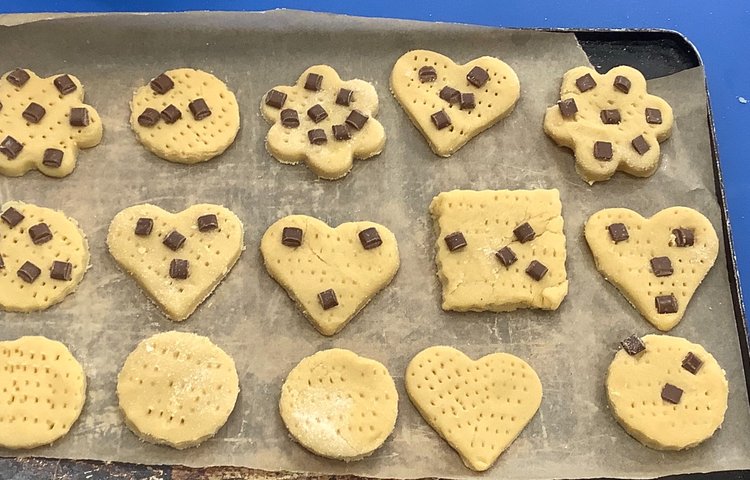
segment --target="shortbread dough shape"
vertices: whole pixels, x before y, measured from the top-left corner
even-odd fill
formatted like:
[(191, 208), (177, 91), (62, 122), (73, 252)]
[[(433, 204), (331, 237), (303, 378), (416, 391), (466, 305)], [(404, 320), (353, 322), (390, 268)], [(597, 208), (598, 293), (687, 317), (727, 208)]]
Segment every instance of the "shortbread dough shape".
[(26, 336), (15, 340), (0, 342), (0, 366), (2, 370), (0, 377), (0, 447), (12, 449), (28, 449), (49, 444), (66, 435), (81, 413), (86, 398), (86, 379), (83, 368), (66, 346), (59, 342), (40, 336)]
[(428, 424), (458, 452), (467, 468), (477, 471), (484, 471), (490, 468), (499, 456), (517, 437), (534, 416), (540, 406), (542, 398), (542, 385), (535, 371), (522, 359), (507, 353), (493, 353), (474, 361), (459, 350), (446, 346), (434, 346), (421, 351), (412, 359), (407, 367), (405, 377), (406, 390), (412, 402)]
[[(572, 149), (575, 156), (577, 173), (590, 184), (607, 180), (618, 170), (639, 177), (650, 177), (658, 167), (660, 156), (660, 144), (670, 136), (674, 120), (672, 109), (662, 98), (647, 93), (647, 82), (639, 70), (625, 66), (618, 66), (603, 74), (599, 74), (591, 67), (575, 67), (564, 74), (560, 94), (561, 99), (575, 98), (578, 111), (573, 118), (563, 118), (557, 105), (548, 107), (544, 120), (544, 131), (559, 145)], [(594, 144), (598, 140), (612, 143), (613, 158), (607, 162), (594, 158)], [(622, 118), (620, 124), (603, 124), (599, 113), (605, 109), (618, 109)], [(590, 73), (597, 84), (594, 88), (582, 93), (576, 85), (576, 79)], [(645, 108), (659, 109), (662, 117), (662, 124), (650, 124), (645, 121)], [(643, 136), (650, 148), (645, 154), (639, 155), (630, 142), (639, 135)], [(614, 87), (614, 80), (619, 74), (631, 80), (631, 88), (627, 94)]]
[[(434, 153), (443, 157), (450, 156), (474, 137), (509, 115), (513, 110), (520, 96), (520, 85), (518, 77), (511, 67), (497, 58), (485, 56), (474, 59), (462, 65), (456, 64), (452, 59), (435, 52), (424, 50), (414, 50), (406, 53), (397, 60), (390, 77), (390, 89), (413, 123), (426, 139)], [(462, 111), (457, 103), (451, 104), (439, 97), (439, 93), (445, 85), (465, 93), (474, 93), (476, 108)], [(489, 72), (490, 78), (480, 89), (469, 83), (466, 77), (470, 70), (477, 65)], [(452, 125), (441, 130), (437, 129), (431, 119), (431, 115), (441, 110), (445, 110), (451, 119)], [(433, 66), (437, 72), (437, 81), (420, 83), (418, 70), (424, 66)]]
[(345, 349), (331, 349), (318, 352), (302, 360), (289, 374), (283, 385), (279, 405), (281, 417), (290, 433), (303, 447), (320, 456), (347, 461), (358, 460), (369, 455), (383, 444), (394, 428), (398, 412), (398, 394), (393, 380), (385, 366), (377, 361), (363, 357)]
[[(188, 318), (207, 298), (235, 265), (244, 248), (244, 232), (242, 223), (232, 211), (223, 206), (210, 204), (196, 204), (178, 213), (170, 213), (154, 205), (144, 204), (130, 207), (118, 213), (110, 225), (107, 241), (110, 252), (120, 266), (135, 279), (141, 288), (162, 310), (171, 320), (182, 321)], [(172, 259), (187, 259), (189, 263), (189, 277), (185, 279), (173, 279), (168, 275)], [(182, 248), (174, 252), (162, 243), (165, 236), (175, 229), (187, 238)], [(216, 214), (219, 228), (211, 231), (199, 232), (197, 225), (197, 218), (207, 214)], [(136, 222), (142, 217), (154, 219), (153, 231), (147, 236), (139, 236), (134, 233)]]
[[(489, 190), (481, 191), (459, 190), (441, 193), (433, 198), (429, 209), (435, 223), (438, 276), (442, 284), (442, 309), (456, 311), (510, 311), (521, 308), (557, 309), (567, 294), (568, 284), (566, 269), (566, 244), (563, 228), (562, 209), (558, 189), (541, 190)], [(513, 234), (513, 229), (527, 221), (536, 233), (536, 239), (521, 244)], [(457, 231), (463, 232), (468, 246), (452, 252), (447, 248), (444, 236)], [(532, 260), (538, 260), (550, 270), (539, 282), (524, 272)], [(509, 267), (505, 267), (494, 254), (504, 246), (509, 246), (519, 259)]]
[[(130, 124), (138, 139), (149, 151), (168, 161), (185, 164), (193, 164), (207, 161), (221, 154), (233, 143), (240, 127), (239, 107), (235, 96), (220, 79), (209, 73), (188, 68), (181, 68), (163, 72), (174, 81), (174, 87), (164, 94), (157, 94), (148, 83), (135, 91), (131, 104)], [(172, 104), (181, 111), (182, 117), (173, 124), (167, 124), (162, 118), (152, 127), (141, 126), (137, 120), (146, 108), (153, 108), (160, 112)], [(203, 97), (212, 114), (203, 120), (195, 120), (189, 108), (189, 103)]]
[(239, 380), (234, 361), (231, 357), (207, 338), (195, 334), (172, 331), (155, 335), (140, 342), (136, 348), (127, 358), (118, 376), (117, 393), (120, 407), (128, 427), (141, 439), (151, 443), (168, 445), (177, 449), (183, 449), (195, 446), (212, 437), (226, 422), (234, 408), (239, 391)]
[[(700, 345), (682, 338), (664, 335), (648, 335), (642, 338), (647, 350), (632, 357), (623, 350), (618, 351), (609, 367), (606, 382), (607, 395), (612, 413), (626, 432), (648, 447), (660, 450), (679, 450), (693, 447), (711, 437), (723, 422), (728, 400), (728, 385), (725, 374), (713, 356)], [(677, 405), (670, 403), (661, 398), (661, 390), (667, 382), (685, 391)], [(704, 362), (695, 376), (681, 366), (683, 360), (690, 351)]]
[[(599, 272), (622, 293), (644, 318), (661, 331), (669, 331), (680, 322), (694, 293), (714, 263), (718, 253), (719, 243), (717, 235), (710, 221), (696, 210), (679, 206), (665, 209), (646, 219), (636, 212), (623, 208), (604, 209), (592, 215), (585, 224), (584, 233)], [(678, 300), (678, 312), (671, 314), (659, 314), (655, 307), (655, 296), (673, 294)], [(668, 256), (675, 272), (670, 276), (656, 277), (651, 270), (650, 258)], [(672, 231), (677, 228), (694, 228), (695, 245), (687, 247), (674, 246), (674, 236)], [(613, 223), (623, 223), (628, 229), (629, 239), (616, 244), (611, 238), (607, 227)]]
[[(334, 69), (326, 65), (314, 65), (305, 70), (293, 86), (275, 86), (274, 90), (287, 94), (287, 98), (281, 110), (265, 104), (266, 96), (261, 100), (261, 111), (266, 121), (272, 124), (266, 138), (266, 148), (279, 162), (287, 164), (297, 164), (303, 162), (320, 178), (334, 180), (346, 176), (352, 168), (354, 159), (367, 159), (379, 154), (384, 149), (386, 137), (383, 127), (375, 117), (378, 113), (379, 103), (377, 93), (372, 84), (360, 79), (343, 81)], [(340, 141), (333, 137), (332, 126), (344, 124), (349, 113), (355, 109), (369, 117), (361, 131), (349, 127), (351, 139)], [(300, 126), (293, 128), (284, 127), (280, 121), (280, 111), (287, 108), (297, 110)], [(322, 86), (319, 91), (305, 90), (304, 85), (310, 72), (323, 76)], [(328, 113), (328, 117), (316, 124), (308, 115), (307, 110), (319, 103)], [(317, 128), (325, 130), (327, 141), (324, 145), (312, 145), (308, 137), (308, 131)], [(336, 97), (341, 87), (353, 91), (352, 100), (349, 106), (335, 104)]]
[[(303, 215), (290, 215), (279, 220), (269, 227), (261, 239), (260, 248), (267, 271), (287, 292), (315, 328), (324, 335), (334, 335), (344, 327), (376, 294), (390, 283), (399, 268), (400, 258), (395, 236), (385, 226), (371, 222), (348, 222), (333, 228), (315, 218)], [(381, 246), (368, 250), (364, 250), (357, 233), (371, 227), (376, 228), (383, 242)], [(284, 227), (298, 227), (304, 231), (301, 247), (287, 247), (280, 242)], [(334, 289), (339, 305), (327, 310), (323, 309), (318, 298), (319, 293), (330, 288)]]
[[(89, 105), (84, 104), (84, 87), (74, 75), (68, 75), (77, 88), (67, 95), (62, 95), (52, 82), (63, 73), (42, 78), (26, 68), (29, 79), (20, 89), (6, 80), (8, 72), (0, 78), (0, 141), (9, 135), (22, 144), (23, 148), (17, 157), (12, 160), (0, 153), (0, 174), (12, 177), (22, 176), (33, 168), (50, 177), (63, 177), (69, 175), (75, 168), (79, 148), (90, 148), (99, 144), (103, 134), (102, 122), (96, 110)], [(21, 115), (31, 102), (39, 104), (45, 108), (46, 113), (39, 123), (35, 124), (26, 121)], [(87, 108), (90, 124), (85, 127), (75, 127), (70, 125), (69, 116), (71, 108)], [(49, 148), (60, 149), (64, 153), (60, 167), (51, 167), (43, 164), (44, 151)]]
[[(44, 310), (62, 301), (76, 290), (89, 267), (90, 257), (88, 243), (84, 234), (75, 220), (66, 216), (63, 212), (17, 201), (8, 201), (1, 206), (0, 214), (12, 206), (26, 217), (17, 225), (11, 228), (7, 223), (0, 221), (0, 251), (5, 267), (0, 270), (0, 311), (28, 312)], [(38, 223), (46, 223), (54, 235), (52, 240), (40, 245), (34, 245), (27, 230)], [(72, 264), (71, 281), (56, 280), (50, 277), (50, 271), (54, 261), (68, 262)], [(17, 272), (27, 260), (42, 270), (40, 276), (30, 284), (18, 277)]]

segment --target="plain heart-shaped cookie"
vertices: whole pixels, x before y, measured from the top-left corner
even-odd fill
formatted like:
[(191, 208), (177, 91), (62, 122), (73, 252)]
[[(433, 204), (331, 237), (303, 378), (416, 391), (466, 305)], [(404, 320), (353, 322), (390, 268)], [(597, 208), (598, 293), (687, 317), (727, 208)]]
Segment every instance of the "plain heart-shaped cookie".
[(609, 282), (616, 286), (636, 309), (659, 330), (668, 331), (679, 323), (693, 294), (714, 263), (718, 253), (719, 244), (717, 235), (709, 220), (699, 212), (686, 207), (672, 207), (662, 210), (647, 220), (636, 212), (623, 208), (604, 209), (592, 215), (585, 224), (584, 233), (598, 269)]
[(488, 56), (479, 57), (462, 65), (455, 64), (450, 58), (435, 52), (424, 50), (413, 50), (400, 57), (394, 65), (390, 80), (391, 91), (415, 125), (427, 140), (436, 155), (448, 157), (474, 137), (511, 113), (520, 95), (520, 83), (514, 70), (501, 60)]
[(302, 215), (290, 215), (279, 220), (269, 227), (262, 238), (260, 248), (267, 271), (286, 291), (299, 306), (315, 328), (324, 335), (333, 335), (339, 331), (381, 290), (388, 285), (397, 272), (400, 262), (398, 248), (394, 234), (384, 226), (371, 222), (355, 222), (345, 223), (333, 228), (315, 218)]
[(540, 406), (542, 398), (542, 385), (535, 371), (522, 359), (506, 353), (493, 353), (474, 361), (459, 350), (445, 346), (435, 346), (423, 350), (412, 359), (406, 370), (405, 383), (407, 392), (412, 402), (426, 421), (457, 451), (468, 468), (478, 471), (484, 471), (491, 467), (502, 452), (512, 443), (534, 416)]
[(210, 204), (196, 204), (181, 212), (173, 214), (149, 203), (130, 207), (117, 214), (110, 225), (107, 241), (110, 252), (122, 269), (134, 277), (140, 286), (171, 320), (182, 321), (189, 317), (194, 311), (211, 293), (233, 267), (244, 248), (243, 224), (233, 212), (222, 206)]

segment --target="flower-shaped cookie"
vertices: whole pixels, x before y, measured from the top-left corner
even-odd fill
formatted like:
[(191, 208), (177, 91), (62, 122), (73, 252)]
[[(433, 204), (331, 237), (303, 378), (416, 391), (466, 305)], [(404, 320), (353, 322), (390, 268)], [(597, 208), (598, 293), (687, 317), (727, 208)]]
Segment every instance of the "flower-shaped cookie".
[(548, 108), (544, 120), (544, 131), (559, 145), (572, 149), (576, 158), (576, 169), (581, 177), (589, 183), (608, 180), (617, 170), (639, 177), (651, 176), (657, 169), (660, 156), (660, 143), (669, 137), (674, 120), (671, 107), (661, 98), (647, 93), (646, 80), (638, 70), (625, 66), (617, 66), (602, 76), (590, 67), (575, 67), (564, 74), (562, 82), (560, 100), (556, 105)]
[(334, 69), (325, 65), (317, 65), (309, 68), (302, 74), (294, 86), (276, 86), (263, 97), (261, 111), (266, 120), (272, 125), (266, 138), (266, 149), (281, 163), (296, 164), (304, 161), (315, 174), (324, 179), (333, 180), (343, 177), (351, 170), (354, 159), (366, 159), (378, 154), (384, 149), (385, 133), (381, 124), (374, 117), (378, 111), (378, 97), (373, 85), (358, 79), (342, 81)]

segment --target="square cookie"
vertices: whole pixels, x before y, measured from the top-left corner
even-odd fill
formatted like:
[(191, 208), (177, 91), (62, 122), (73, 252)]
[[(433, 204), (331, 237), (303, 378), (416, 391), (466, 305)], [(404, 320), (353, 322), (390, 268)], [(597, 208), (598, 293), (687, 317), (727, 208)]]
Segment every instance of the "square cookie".
[(515, 190), (481, 191), (459, 190), (440, 193), (431, 202), (430, 211), (435, 223), (437, 242), (436, 264), (443, 291), (442, 309), (457, 311), (509, 311), (521, 308), (557, 309), (568, 292), (568, 283), (565, 265), (566, 248), (560, 199), (558, 189), (545, 190)]

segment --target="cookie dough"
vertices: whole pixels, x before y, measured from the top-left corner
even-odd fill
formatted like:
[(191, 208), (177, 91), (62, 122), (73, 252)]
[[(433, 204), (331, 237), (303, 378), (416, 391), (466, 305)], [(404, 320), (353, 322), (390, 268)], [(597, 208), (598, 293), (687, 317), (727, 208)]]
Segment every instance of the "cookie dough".
[(131, 108), (130, 124), (138, 139), (149, 151), (168, 161), (186, 164), (193, 164), (209, 160), (221, 154), (233, 143), (240, 126), (239, 108), (235, 96), (220, 79), (209, 73), (188, 68), (181, 68), (164, 72), (136, 91), (130, 104)]
[(566, 246), (559, 193), (556, 189), (546, 190), (516, 190), (480, 191), (458, 190), (441, 193), (432, 200), (429, 210), (435, 222), (438, 275), (442, 284), (442, 309), (457, 311), (509, 311), (521, 308), (557, 309), (567, 294), (568, 284), (565, 264), (566, 258)]
[(626, 432), (648, 447), (660, 450), (680, 450), (693, 447), (712, 436), (723, 422), (728, 400), (728, 384), (724, 372), (712, 355), (701, 346), (682, 338), (663, 335), (647, 335), (641, 339), (644, 350), (631, 355), (625, 348), (617, 352), (608, 370), (606, 382), (607, 395), (612, 413)]
[(405, 377), (406, 390), (410, 399), (427, 423), (459, 453), (466, 467), (476, 471), (484, 471), (490, 468), (499, 456), (512, 443), (534, 416), (540, 406), (542, 398), (542, 385), (535, 371), (522, 359), (506, 353), (493, 353), (474, 361), (460, 351), (448, 346), (434, 346), (421, 351), (412, 359), (407, 367)]
[(334, 69), (325, 65), (316, 65), (305, 70), (293, 86), (277, 86), (266, 93), (261, 103), (261, 111), (265, 119), (272, 124), (266, 138), (266, 148), (280, 163), (297, 164), (303, 161), (320, 178), (333, 180), (346, 176), (351, 169), (354, 159), (366, 159), (382, 153), (385, 143), (385, 133), (381, 124), (374, 118), (378, 112), (378, 98), (375, 88), (368, 82), (358, 79), (343, 81)]
[(84, 87), (74, 75), (58, 74), (43, 79), (30, 70), (16, 69), (3, 75), (0, 79), (0, 174), (13, 177), (22, 176), (33, 168), (50, 177), (63, 177), (69, 175), (75, 168), (79, 148), (89, 148), (98, 145), (101, 140), (103, 131), (101, 119), (94, 108), (84, 103)]
[(110, 252), (122, 269), (134, 277), (143, 291), (155, 302), (172, 321), (186, 320), (213, 291), (234, 266), (244, 248), (244, 233), (242, 223), (232, 211), (220, 205), (196, 204), (178, 213), (170, 213), (154, 205), (144, 204), (130, 207), (118, 213), (110, 225), (107, 241)]
[(390, 89), (417, 128), (427, 140), (434, 153), (447, 158), (474, 137), (510, 114), (520, 96), (520, 85), (518, 77), (511, 67), (497, 58), (486, 56), (474, 59), (462, 65), (455, 64), (452, 59), (435, 52), (424, 50), (414, 50), (406, 53), (397, 60), (390, 77)]
[(25, 336), (16, 340), (0, 342), (0, 420), (0, 447), (12, 449), (28, 449), (49, 444), (66, 435), (81, 413), (86, 398), (86, 379), (82, 366), (63, 343), (40, 336)]
[(44, 310), (60, 302), (76, 290), (89, 266), (89, 250), (86, 238), (75, 220), (68, 217), (62, 212), (17, 201), (9, 201), (0, 206), (0, 310), (22, 312), (28, 312)]
[(394, 429), (398, 411), (398, 394), (393, 380), (385, 366), (374, 360), (362, 357), (348, 350), (340, 349), (329, 349), (315, 354), (302, 360), (288, 375), (283, 385), (279, 405), (281, 417), (292, 436), (305, 448), (318, 455), (339, 460), (352, 461), (368, 456), (381, 446)]
[(567, 71), (563, 77), (559, 103), (548, 108), (544, 120), (544, 130), (558, 145), (573, 149), (576, 161), (576, 169), (580, 176), (590, 184), (607, 180), (618, 170), (639, 177), (648, 177), (656, 171), (660, 156), (660, 143), (666, 140), (670, 135), (674, 119), (671, 107), (661, 98), (647, 93), (646, 80), (638, 70), (625, 66), (619, 66), (602, 75), (589, 67), (577, 67)]
[(127, 358), (118, 376), (117, 393), (120, 408), (130, 429), (142, 440), (157, 444), (164, 444), (179, 449), (196, 446), (214, 435), (226, 422), (234, 407), (239, 391), (239, 379), (234, 362), (231, 357), (205, 337), (189, 333), (171, 331), (155, 335), (140, 342), (136, 348)]
[(301, 215), (290, 215), (279, 220), (269, 227), (262, 238), (260, 248), (267, 271), (288, 293), (316, 329), (324, 335), (333, 335), (339, 331), (380, 291), (388, 285), (396, 274), (400, 264), (399, 253), (395, 237), (392, 232), (382, 225), (371, 222), (356, 222), (344, 223), (333, 229), (317, 218)]
[(716, 232), (708, 219), (700, 213), (687, 207), (673, 207), (662, 210), (647, 220), (636, 212), (623, 208), (604, 209), (591, 215), (584, 228), (584, 233), (599, 272), (621, 292), (643, 317), (660, 330), (669, 331), (680, 322), (694, 293), (714, 263), (718, 253), (719, 241)]

